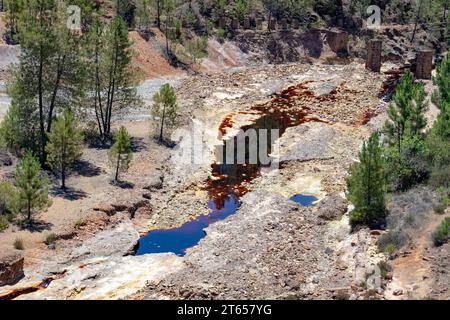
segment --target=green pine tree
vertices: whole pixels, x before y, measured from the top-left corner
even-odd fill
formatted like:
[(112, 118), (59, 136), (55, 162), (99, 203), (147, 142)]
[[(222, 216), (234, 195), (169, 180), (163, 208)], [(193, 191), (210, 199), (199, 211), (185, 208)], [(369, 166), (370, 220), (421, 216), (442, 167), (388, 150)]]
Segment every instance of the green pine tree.
[(427, 146), (429, 150), (429, 163), (432, 168), (431, 173), (431, 183), (437, 187), (439, 186), (450, 187), (450, 57), (447, 55), (442, 62), (437, 68), (436, 76), (432, 79), (437, 88), (433, 95), (433, 101), (438, 107), (440, 111), (426, 140)]
[(386, 194), (386, 189), (384, 177), (383, 166), (382, 146), (380, 142), (379, 134), (376, 132), (371, 135), (368, 141), (363, 144), (362, 149), (359, 154), (359, 162), (355, 162), (350, 169), (350, 175), (347, 179), (347, 196), (350, 202), (352, 202), (355, 208), (350, 214), (350, 223), (354, 226), (361, 224), (370, 226), (377, 223), (386, 216), (385, 202)]
[[(8, 126), (17, 128), (27, 122), (28, 124), (21, 129), (15, 130), (22, 135), (16, 137), (8, 136), (2, 139), (13, 138), (13, 141), (5, 141), (8, 146), (16, 145), (15, 150), (24, 148), (34, 151), (39, 157), (43, 166), (46, 158), (45, 148), (47, 135), (50, 131), (55, 114), (69, 106), (73, 108), (81, 105), (86, 91), (84, 87), (85, 68), (80, 50), (82, 41), (66, 27), (67, 19), (64, 3), (56, 0), (27, 0), (26, 4), (18, 14), (18, 31), (17, 38), (21, 46), (21, 53), (19, 57), (19, 64), (14, 68), (12, 81), (9, 86), (12, 103), (15, 107), (11, 112), (15, 112), (9, 119)], [(33, 145), (27, 143), (34, 139)], [(35, 136), (36, 129), (40, 134)]]
[(115, 135), (115, 142), (108, 152), (108, 154), (110, 165), (114, 171), (114, 180), (116, 183), (119, 179), (119, 174), (127, 171), (130, 163), (132, 159), (131, 140), (126, 128), (122, 126)]
[(16, 168), (15, 183), (18, 189), (18, 195), (17, 204), (19, 212), (24, 214), (28, 223), (32, 223), (32, 216), (40, 211), (45, 209), (52, 204), (48, 196), (48, 178), (41, 175), (41, 168), (38, 160), (31, 152), (27, 152), (25, 156)]
[(111, 130), (111, 123), (113, 112), (124, 107), (133, 107), (140, 103), (135, 86), (135, 78), (131, 71), (131, 58), (132, 54), (130, 49), (131, 43), (128, 38), (128, 28), (121, 17), (115, 17), (107, 27), (99, 18), (95, 20), (90, 30), (88, 37), (88, 55), (90, 62), (89, 84), (93, 88), (94, 92), (91, 103), (95, 114), (100, 135), (105, 142), (110, 136)]
[(46, 151), (48, 155), (47, 161), (51, 168), (59, 173), (61, 177), (61, 188), (64, 189), (66, 188), (65, 182), (67, 174), (67, 171), (82, 154), (82, 144), (83, 138), (81, 130), (77, 128), (73, 113), (68, 109), (64, 111), (63, 115), (55, 120), (51, 133), (47, 136), (49, 141), (46, 147)]
[(426, 95), (424, 89), (424, 84), (420, 82), (415, 83), (413, 77), (412, 73), (408, 71), (404, 76), (395, 91), (392, 102), (389, 106), (387, 110), (388, 119), (385, 124), (385, 131), (387, 140), (390, 145), (396, 145), (399, 153), (401, 152), (401, 142), (405, 135), (419, 135), (426, 125), (426, 120), (423, 113), (427, 110), (427, 105), (425, 102)]
[(437, 66), (436, 71), (436, 75), (433, 79), (433, 83), (437, 86), (437, 90), (433, 94), (432, 100), (436, 104), (440, 111), (438, 115), (436, 120), (433, 125), (433, 132), (440, 136), (444, 139), (450, 140), (450, 56), (447, 54), (443, 61)]
[(154, 102), (152, 110), (152, 117), (160, 119), (160, 123), (159, 142), (161, 143), (163, 142), (164, 128), (167, 126), (172, 126), (175, 124), (177, 113), (177, 99), (176, 94), (174, 88), (169, 85), (171, 84), (165, 84), (160, 88), (159, 92), (154, 95), (153, 100)]
[(18, 27), (19, 21), (19, 14), (23, 9), (25, 4), (25, 0), (3, 0), (3, 7), (5, 14), (3, 21), (5, 21), (6, 26), (7, 30), (6, 34), (7, 40), (11, 42), (15, 42), (15, 38), (18, 32), (19, 26)]

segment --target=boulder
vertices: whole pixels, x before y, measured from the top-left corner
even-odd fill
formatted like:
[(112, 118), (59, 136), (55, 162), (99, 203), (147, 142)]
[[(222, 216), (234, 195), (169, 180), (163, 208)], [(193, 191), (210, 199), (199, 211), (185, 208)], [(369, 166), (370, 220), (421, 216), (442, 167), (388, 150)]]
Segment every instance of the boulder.
[(24, 258), (22, 254), (18, 252), (14, 252), (16, 253), (9, 254), (3, 257), (0, 257), (0, 286), (8, 285), (12, 285), (18, 282), (22, 278), (24, 277), (23, 264), (24, 266)]
[(325, 220), (334, 220), (340, 218), (347, 210), (348, 205), (347, 200), (343, 198), (336, 194), (333, 194), (320, 202), (317, 207), (317, 212), (319, 217)]

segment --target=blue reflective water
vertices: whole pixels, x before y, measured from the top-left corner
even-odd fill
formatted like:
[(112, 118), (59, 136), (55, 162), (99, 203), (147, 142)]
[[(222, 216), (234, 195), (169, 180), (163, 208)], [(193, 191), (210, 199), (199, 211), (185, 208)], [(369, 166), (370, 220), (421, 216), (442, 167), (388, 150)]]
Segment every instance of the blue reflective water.
[(187, 222), (178, 228), (152, 231), (148, 234), (139, 240), (139, 246), (136, 255), (141, 255), (151, 253), (173, 252), (179, 256), (184, 256), (186, 249), (194, 246), (207, 234), (203, 231), (208, 225), (217, 221), (222, 220), (235, 213), (239, 206), (237, 196), (231, 195), (222, 203), (216, 203), (211, 200), (208, 202), (208, 206), (211, 210), (210, 214), (201, 216), (194, 220)]
[(314, 205), (314, 202), (318, 200), (316, 197), (308, 195), (297, 194), (293, 196), (289, 199), (303, 206), (310, 206)]

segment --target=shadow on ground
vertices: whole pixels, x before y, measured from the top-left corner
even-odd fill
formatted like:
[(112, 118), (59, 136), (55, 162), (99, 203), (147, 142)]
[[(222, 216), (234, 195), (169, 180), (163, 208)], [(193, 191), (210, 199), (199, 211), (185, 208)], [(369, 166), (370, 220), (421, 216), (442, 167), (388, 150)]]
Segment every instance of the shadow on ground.
[(61, 197), (67, 200), (68, 200), (72, 201), (81, 199), (87, 197), (88, 194), (82, 190), (69, 187), (65, 188), (67, 189), (62, 189), (60, 188), (54, 189), (50, 192), (52, 196), (57, 197)]
[(78, 174), (85, 177), (91, 177), (100, 175), (102, 173), (101, 168), (87, 161), (83, 160), (79, 160), (75, 163), (73, 171)]
[(110, 181), (110, 184), (117, 187), (124, 189), (132, 189), (136, 186), (133, 183), (125, 181)]
[(27, 222), (20, 223), (19, 226), (21, 230), (26, 230), (30, 232), (41, 232), (47, 230), (51, 230), (51, 228), (53, 225), (52, 223), (41, 220), (33, 220), (31, 223)]

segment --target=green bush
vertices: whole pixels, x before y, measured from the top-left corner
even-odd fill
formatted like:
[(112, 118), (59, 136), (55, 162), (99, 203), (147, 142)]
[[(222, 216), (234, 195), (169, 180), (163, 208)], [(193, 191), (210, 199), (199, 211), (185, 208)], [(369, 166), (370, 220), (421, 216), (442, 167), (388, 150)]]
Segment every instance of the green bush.
[(433, 209), (435, 213), (440, 214), (444, 214), (445, 210), (447, 206), (442, 203), (438, 203), (434, 205), (433, 204)]
[(0, 215), (0, 231), (2, 231), (6, 229), (9, 225), (9, 222), (6, 216)]
[(388, 255), (390, 257), (394, 254), (397, 249), (396, 245), (394, 244), (396, 243), (389, 243), (385, 246), (384, 251), (384, 253)]
[(79, 219), (75, 222), (75, 226), (73, 226), (77, 229), (78, 229), (86, 225), (86, 222), (82, 219), (81, 218)]
[(425, 181), (429, 177), (430, 173), (429, 164), (427, 160), (428, 150), (424, 140), (416, 136), (407, 137), (402, 140), (402, 146), (400, 154), (396, 146), (391, 146), (385, 149), (386, 169), (386, 176), (390, 190), (395, 191), (405, 191), (415, 185)]
[(47, 235), (44, 241), (44, 243), (48, 246), (54, 243), (57, 239), (57, 235), (55, 233), (51, 233)]
[(221, 40), (225, 38), (226, 34), (226, 32), (223, 28), (219, 28), (218, 30), (217, 28), (216, 34), (217, 38)]
[(380, 237), (377, 244), (380, 252), (383, 252), (389, 255), (393, 254), (400, 248), (408, 242), (408, 236), (404, 233), (403, 233), (401, 229), (395, 229), (389, 231), (381, 236)]
[(436, 134), (434, 128), (427, 136), (426, 140), (426, 144), (428, 151), (428, 161), (431, 168), (430, 182), (432, 186), (438, 187), (442, 186), (446, 188), (450, 188), (450, 141)]
[(438, 227), (436, 231), (434, 232), (432, 236), (433, 240), (435, 246), (440, 246), (447, 242), (449, 237), (450, 231), (450, 218), (445, 218), (442, 222)]
[(0, 183), (0, 216), (10, 215), (15, 213), (16, 200), (17, 196), (16, 192), (14, 188), (13, 184), (8, 181), (3, 181), (1, 182)]
[(23, 240), (19, 238), (16, 238), (13, 245), (14, 245), (14, 248), (18, 250), (24, 250), (24, 247)]
[(383, 279), (387, 280), (391, 277), (389, 277), (389, 273), (392, 272), (392, 267), (389, 263), (384, 261), (380, 261), (378, 264), (378, 268), (380, 269), (380, 275)]

